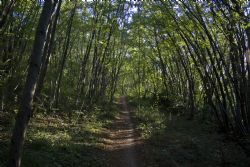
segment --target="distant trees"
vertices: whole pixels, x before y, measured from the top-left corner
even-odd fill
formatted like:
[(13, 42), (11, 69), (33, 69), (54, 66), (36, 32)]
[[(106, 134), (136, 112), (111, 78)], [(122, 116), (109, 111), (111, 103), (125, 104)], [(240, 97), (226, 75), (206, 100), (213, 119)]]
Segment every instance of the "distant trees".
[(247, 16), (247, 3), (243, 1), (214, 1), (210, 3), (206, 2), (184, 1), (162, 1), (147, 3), (142, 3), (142, 15), (143, 21), (140, 23), (145, 26), (143, 40), (144, 50), (152, 47), (152, 51), (147, 53), (146, 57), (152, 61), (153, 68), (158, 68), (155, 72), (161, 74), (162, 87), (160, 87), (167, 97), (177, 99), (183, 103), (190, 111), (190, 119), (194, 116), (196, 110), (203, 110), (202, 108), (208, 106), (213, 113), (222, 129), (226, 132), (233, 132), (238, 135), (243, 135), (249, 133), (249, 81), (249, 66), (247, 54), (249, 35), (249, 19)]
[(163, 1), (137, 2), (119, 1), (96, 1), (90, 2), (80, 1), (56, 0), (34, 1), (26, 0), (20, 1), (13, 0), (0, 2), (0, 56), (0, 89), (1, 111), (13, 113), (19, 109), (11, 143), (11, 157), (8, 166), (19, 166), (25, 133), (32, 110), (31, 106), (34, 101), (34, 108), (48, 113), (53, 112), (68, 112), (70, 120), (72, 111), (88, 111), (96, 105), (102, 106), (112, 103), (117, 94), (126, 94), (142, 98), (151, 97), (159, 101), (162, 96), (170, 101), (175, 105), (185, 107), (189, 118), (192, 119), (198, 112), (203, 114), (212, 113), (218, 124), (225, 132), (240, 135), (249, 134), (250, 106), (250, 89), (249, 44), (250, 34), (248, 5), (246, 1), (229, 0), (225, 1)]
[[(23, 146), (24, 145), (25, 135), (30, 118), (33, 112), (42, 109), (48, 112), (70, 107), (69, 114), (69, 120), (74, 109), (84, 111), (82, 110), (95, 104), (113, 101), (114, 96), (117, 89), (120, 71), (123, 64), (123, 58), (126, 54), (126, 47), (123, 42), (121, 32), (125, 28), (124, 11), (124, 4), (117, 3), (113, 4), (107, 2), (105, 3), (91, 2), (54, 0), (54, 1), (45, 0), (44, 2), (32, 3), (29, 1), (18, 2), (12, 1), (1, 6), (5, 10), (1, 17), (1, 49), (1, 80), (0, 84), (1, 96), (1, 110), (8, 112), (16, 110), (18, 103), (21, 103), (17, 113), (16, 120), (11, 140), (10, 157), (8, 162), (8, 166), (20, 166)], [(22, 78), (27, 74), (25, 82)], [(124, 24), (119, 28), (119, 24)], [(38, 24), (36, 29), (33, 27)], [(20, 93), (23, 88), (23, 94)]]

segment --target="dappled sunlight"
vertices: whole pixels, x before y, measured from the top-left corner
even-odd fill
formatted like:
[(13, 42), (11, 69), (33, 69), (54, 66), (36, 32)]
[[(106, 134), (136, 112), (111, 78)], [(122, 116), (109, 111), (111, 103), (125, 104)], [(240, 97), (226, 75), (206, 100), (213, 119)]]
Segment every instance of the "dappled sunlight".
[(72, 137), (66, 132), (58, 132), (54, 133), (48, 132), (42, 132), (38, 131), (37, 133), (32, 134), (32, 135), (29, 139), (30, 142), (43, 140), (46, 141), (52, 145), (59, 144), (59, 145), (70, 141), (72, 140)]
[(246, 0), (133, 0), (0, 0), (0, 145), (0, 167), (147, 167), (245, 167), (250, 165), (250, 66), (249, 62), (250, 50), (250, 3)]
[[(109, 134), (106, 136), (108, 137), (104, 139), (104, 143), (106, 144), (107, 149), (111, 150), (121, 149), (131, 147), (135, 145), (140, 144), (141, 140), (135, 133), (136, 133), (134, 128), (132, 124), (127, 123), (127, 121), (129, 120), (120, 118), (116, 120), (112, 128), (112, 130), (109, 130), (105, 133)], [(126, 113), (127, 115), (127, 112), (122, 112), (120, 117), (124, 117), (123, 114)]]
[(115, 119), (113, 124), (108, 128), (106, 132), (105, 131), (106, 136), (103, 140), (105, 147), (106, 150), (109, 151), (109, 158), (110, 166), (131, 167), (137, 167), (140, 162), (137, 161), (139, 160), (137, 157), (136, 150), (139, 145), (143, 142), (139, 135), (138, 136), (138, 132), (136, 132), (135, 127), (131, 119), (131, 114), (128, 108), (126, 100), (124, 96), (123, 95), (120, 99), (120, 105), (122, 106), (122, 110), (120, 112), (120, 116)]

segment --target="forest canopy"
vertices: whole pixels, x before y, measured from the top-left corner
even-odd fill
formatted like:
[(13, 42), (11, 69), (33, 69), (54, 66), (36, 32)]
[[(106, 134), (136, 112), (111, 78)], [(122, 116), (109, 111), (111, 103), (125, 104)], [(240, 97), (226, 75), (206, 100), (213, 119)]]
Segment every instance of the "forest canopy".
[(133, 102), (140, 114), (145, 109), (153, 108), (152, 113), (162, 113), (156, 117), (160, 119), (162, 114), (180, 114), (191, 120), (200, 118), (213, 124), (224, 133), (236, 137), (238, 142), (247, 150), (239, 139), (249, 136), (250, 128), (250, 2), (246, 0), (146, 0), (22, 0), (0, 0), (0, 98), (1, 104), (0, 109), (1, 115), (0, 122), (8, 122), (0, 126), (6, 128), (11, 139), (9, 151), (10, 153), (8, 167), (20, 166), (26, 132), (30, 121), (41, 113), (48, 115), (64, 115), (69, 122), (73, 122), (76, 114), (86, 114), (99, 109), (108, 112), (121, 96), (125, 96)]

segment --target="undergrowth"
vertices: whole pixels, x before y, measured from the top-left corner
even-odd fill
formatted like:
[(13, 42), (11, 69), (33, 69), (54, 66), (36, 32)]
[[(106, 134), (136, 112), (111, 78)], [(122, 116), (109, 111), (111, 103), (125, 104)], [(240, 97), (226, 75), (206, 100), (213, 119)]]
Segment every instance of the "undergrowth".
[[(108, 108), (101, 108), (95, 107), (93, 111), (84, 112), (72, 111), (71, 119), (69, 119), (67, 114), (61, 115), (63, 114), (54, 113), (47, 114), (43, 112), (36, 113), (34, 117), (32, 118), (28, 129), (27, 134), (22, 161), (22, 167), (95, 167), (104, 167), (105, 155), (104, 145), (102, 139), (102, 135), (103, 129), (111, 123), (117, 113), (116, 105)], [(9, 127), (0, 131), (0, 143), (1, 147), (0, 152), (0, 166), (6, 166), (6, 161), (8, 157), (8, 153), (9, 139), (11, 134), (12, 124), (8, 124)]]
[(166, 118), (164, 114), (160, 112), (157, 108), (151, 107), (144, 107), (142, 106), (136, 110), (135, 115), (138, 122), (137, 128), (141, 131), (142, 137), (146, 139), (157, 133), (158, 134), (163, 133), (164, 130), (166, 126)]

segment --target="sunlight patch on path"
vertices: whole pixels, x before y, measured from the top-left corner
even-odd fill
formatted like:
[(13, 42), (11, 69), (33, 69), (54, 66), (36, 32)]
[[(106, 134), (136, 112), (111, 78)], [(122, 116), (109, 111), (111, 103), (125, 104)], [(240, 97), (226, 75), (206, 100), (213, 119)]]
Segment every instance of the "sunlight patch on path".
[(106, 132), (107, 136), (104, 140), (105, 145), (106, 149), (110, 151), (111, 153), (110, 157), (111, 159), (110, 165), (112, 166), (127, 167), (137, 167), (135, 148), (134, 149), (135, 145), (139, 144), (140, 140), (138, 136), (136, 136), (134, 126), (131, 120), (130, 112), (129, 112), (125, 97), (124, 96), (120, 98), (120, 100), (123, 111), (120, 112), (120, 116), (115, 121), (112, 127)]

